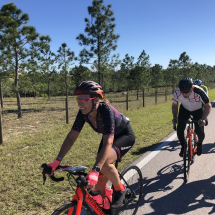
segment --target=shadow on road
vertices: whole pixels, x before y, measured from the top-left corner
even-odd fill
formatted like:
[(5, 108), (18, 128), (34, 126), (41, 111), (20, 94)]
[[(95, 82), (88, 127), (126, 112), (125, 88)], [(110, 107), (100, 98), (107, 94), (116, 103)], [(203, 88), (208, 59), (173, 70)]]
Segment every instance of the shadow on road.
[[(168, 194), (158, 199), (154, 199), (153, 196), (149, 198), (144, 198), (141, 204), (150, 203), (150, 206), (154, 211), (149, 213), (143, 213), (153, 215), (175, 214), (184, 214), (195, 210), (199, 208), (206, 207), (212, 207), (211, 211), (207, 214), (211, 214), (215, 212), (214, 203), (210, 201), (215, 199), (215, 193), (213, 192), (215, 189), (215, 176), (208, 179), (192, 182), (187, 184), (183, 184), (179, 188)], [(164, 192), (169, 189), (171, 190), (173, 188), (164, 183), (165, 187), (159, 186), (164, 184), (160, 181), (164, 179), (159, 179), (160, 183), (158, 187), (157, 183), (150, 186), (144, 187), (144, 192), (157, 192), (159, 191)]]
[(204, 144), (203, 142), (203, 150), (202, 154), (215, 153), (215, 142), (214, 143), (210, 143)]
[[(138, 151), (132, 152), (132, 155), (141, 155), (146, 152), (150, 152), (160, 150), (162, 149), (159, 149), (159, 146), (160, 145), (163, 144), (165, 142), (159, 142), (159, 145), (157, 144), (156, 144), (152, 146), (147, 146), (139, 149)], [(165, 150), (172, 151), (178, 150), (178, 148), (180, 144), (178, 140), (174, 141), (171, 141), (171, 145), (170, 147), (168, 143), (167, 146), (163, 149), (161, 150)]]
[[(215, 175), (207, 179), (191, 182), (189, 182), (186, 184), (183, 183), (183, 161), (178, 161), (170, 164), (166, 166), (157, 172), (157, 176), (154, 178), (144, 178), (143, 181), (144, 185), (143, 190), (143, 194), (140, 206), (147, 204), (147, 207), (150, 207), (152, 212), (146, 213), (144, 210), (143, 214), (154, 215), (181, 214), (184, 214), (205, 207), (210, 207), (211, 211), (207, 214), (215, 213), (214, 201), (215, 199)], [(203, 153), (206, 154), (211, 153), (215, 153), (215, 142), (210, 144), (205, 144), (203, 147)], [(179, 179), (182, 183), (180, 187), (176, 187), (174, 181)], [(174, 147), (169, 146), (163, 150), (170, 150), (175, 151)], [(173, 146), (176, 144), (170, 144)]]

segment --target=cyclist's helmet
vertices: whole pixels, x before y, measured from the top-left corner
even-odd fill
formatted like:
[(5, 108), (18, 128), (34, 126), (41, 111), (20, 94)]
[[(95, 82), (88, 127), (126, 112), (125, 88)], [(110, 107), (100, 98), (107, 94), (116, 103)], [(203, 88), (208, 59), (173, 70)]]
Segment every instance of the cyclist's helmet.
[(202, 81), (200, 79), (196, 79), (194, 82), (194, 85), (198, 85), (198, 86), (202, 84)]
[(93, 81), (84, 81), (82, 82), (78, 85), (74, 91), (75, 94), (78, 95), (89, 94), (92, 96), (90, 97), (96, 96), (100, 96), (98, 97), (103, 98), (103, 91), (101, 86), (97, 83)]
[(193, 86), (193, 82), (192, 78), (188, 77), (186, 77), (182, 78), (179, 82), (179, 85), (178, 86), (181, 91), (189, 91), (192, 87)]

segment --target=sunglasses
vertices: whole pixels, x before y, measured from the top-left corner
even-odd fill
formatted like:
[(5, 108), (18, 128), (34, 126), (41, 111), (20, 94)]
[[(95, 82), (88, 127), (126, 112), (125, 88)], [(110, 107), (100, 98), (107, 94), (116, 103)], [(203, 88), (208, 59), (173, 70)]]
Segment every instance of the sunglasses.
[(181, 91), (182, 94), (187, 94), (191, 91), (190, 90), (188, 91)]
[(85, 97), (87, 98), (83, 97), (78, 97), (76, 98), (78, 103), (81, 104), (87, 104), (88, 103), (92, 100), (96, 98), (97, 97), (91, 98)]

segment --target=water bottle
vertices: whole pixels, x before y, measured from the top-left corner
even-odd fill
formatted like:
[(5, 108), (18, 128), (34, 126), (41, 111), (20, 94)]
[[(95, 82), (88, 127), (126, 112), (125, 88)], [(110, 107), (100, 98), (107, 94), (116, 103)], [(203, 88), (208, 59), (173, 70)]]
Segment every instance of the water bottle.
[(111, 188), (107, 188), (106, 191), (104, 199), (104, 209), (110, 209), (110, 203), (112, 202), (112, 198), (113, 190)]
[[(101, 195), (100, 194), (96, 196), (92, 196), (92, 197), (101, 207), (103, 204), (103, 199)], [(95, 189), (94, 191), (96, 191)]]

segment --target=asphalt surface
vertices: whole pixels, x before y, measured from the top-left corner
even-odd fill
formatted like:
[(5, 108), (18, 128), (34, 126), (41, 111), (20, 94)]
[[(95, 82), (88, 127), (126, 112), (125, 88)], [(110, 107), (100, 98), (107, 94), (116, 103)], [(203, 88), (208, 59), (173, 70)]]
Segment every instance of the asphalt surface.
[[(203, 144), (203, 152), (201, 156), (196, 156), (195, 162), (191, 166), (189, 180), (185, 185), (183, 175), (183, 161), (181, 157), (179, 157), (180, 147), (177, 137), (172, 141), (170, 138), (175, 136), (175, 131), (165, 138), (153, 148), (138, 159), (132, 163), (137, 165), (142, 162), (141, 170), (143, 177), (143, 194), (139, 209), (137, 213), (139, 215), (174, 215), (172, 214), (200, 215), (215, 214), (215, 167), (214, 169), (215, 161), (215, 105), (213, 102), (213, 108), (208, 118), (209, 120), (209, 125), (205, 127), (205, 138)], [(160, 150), (161, 146), (166, 142), (165, 146)], [(151, 156), (151, 155), (157, 151), (156, 155)], [(147, 160), (144, 164), (143, 160)], [(146, 159), (152, 157), (148, 160)]]

